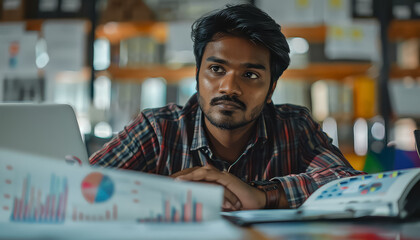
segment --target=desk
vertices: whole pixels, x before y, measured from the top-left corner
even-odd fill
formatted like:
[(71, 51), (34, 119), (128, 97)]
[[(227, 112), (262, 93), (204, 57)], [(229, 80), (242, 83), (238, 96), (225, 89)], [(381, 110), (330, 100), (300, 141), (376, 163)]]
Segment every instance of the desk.
[(223, 221), (210, 222), (209, 224), (167, 224), (163, 223), (155, 224), (105, 223), (74, 224), (62, 225), (40, 224), (27, 224), (23, 223), (15, 224), (0, 224), (0, 239), (184, 239), (209, 239), (274, 240), (280, 239), (329, 240), (409, 240), (420, 239), (420, 219), (408, 222), (397, 222), (382, 219), (382, 220), (328, 221), (298, 222), (292, 222), (257, 224), (250, 227), (238, 227)]
[(254, 237), (261, 233), (262, 238), (271, 240), (278, 239), (301, 239), (310, 240), (314, 239), (331, 240), (404, 240), (409, 240), (420, 239), (420, 218), (414, 220), (403, 222), (394, 221), (383, 219), (364, 219), (348, 221), (341, 220), (339, 221), (325, 221), (303, 222), (291, 222), (275, 223), (257, 224), (248, 229), (249, 233)]

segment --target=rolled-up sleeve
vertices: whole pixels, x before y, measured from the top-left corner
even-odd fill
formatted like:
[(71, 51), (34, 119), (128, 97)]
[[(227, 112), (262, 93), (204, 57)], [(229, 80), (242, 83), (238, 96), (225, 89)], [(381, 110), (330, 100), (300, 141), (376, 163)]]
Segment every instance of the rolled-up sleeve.
[(350, 165), (338, 148), (333, 145), (331, 140), (322, 130), (319, 124), (312, 119), (307, 109), (302, 109), (301, 116), (297, 125), (299, 136), (298, 162), (299, 174), (292, 174), (281, 177), (276, 177), (272, 179), (280, 182), (285, 192), (290, 208), (298, 208), (313, 192), (323, 185), (333, 180), (340, 178), (363, 174), (365, 173), (356, 170)]
[(93, 154), (89, 159), (91, 165), (106, 167), (129, 169), (142, 171), (146, 171), (157, 157), (159, 152), (159, 144), (153, 127), (144, 113), (140, 113), (136, 118), (101, 149)]

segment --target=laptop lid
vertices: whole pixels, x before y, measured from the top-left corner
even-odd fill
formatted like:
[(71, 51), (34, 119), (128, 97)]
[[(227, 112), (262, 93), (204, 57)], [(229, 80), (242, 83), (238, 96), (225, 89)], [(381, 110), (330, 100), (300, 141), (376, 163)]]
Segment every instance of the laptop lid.
[(74, 156), (80, 159), (82, 163), (88, 164), (88, 156), (85, 144), (82, 139), (76, 117), (73, 109), (70, 105), (62, 104), (41, 104), (19, 103), (2, 103), (0, 106), (0, 148), (4, 148), (34, 154), (45, 156), (57, 159), (65, 159), (69, 156)]

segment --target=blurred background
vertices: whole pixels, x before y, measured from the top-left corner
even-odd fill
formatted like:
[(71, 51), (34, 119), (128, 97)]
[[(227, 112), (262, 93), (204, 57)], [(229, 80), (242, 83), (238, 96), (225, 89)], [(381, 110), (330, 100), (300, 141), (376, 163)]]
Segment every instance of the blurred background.
[(291, 65), (279, 80), (273, 99), (275, 104), (288, 103), (306, 106), (350, 162), (357, 169), (373, 172), (420, 166), (420, 160), (415, 151), (413, 130), (418, 128), (420, 120), (420, 0), (245, 0), (241, 1), (215, 0), (0, 0), (0, 102), (68, 103), (74, 107), (89, 154), (97, 150), (114, 135), (120, 131), (143, 109), (162, 106), (170, 102), (183, 105), (195, 91), (195, 66), (190, 35), (192, 22), (205, 13), (220, 8), (229, 3), (251, 3), (265, 11), (279, 23), (291, 47)]

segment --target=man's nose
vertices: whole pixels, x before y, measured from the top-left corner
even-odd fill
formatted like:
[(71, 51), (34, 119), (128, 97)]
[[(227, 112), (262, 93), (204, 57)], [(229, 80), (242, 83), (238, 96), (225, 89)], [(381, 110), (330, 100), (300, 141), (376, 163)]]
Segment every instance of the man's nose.
[(240, 79), (239, 75), (238, 77), (235, 73), (228, 73), (220, 80), (219, 91), (220, 93), (226, 95), (230, 95), (241, 96), (242, 94), (242, 92), (239, 83)]

